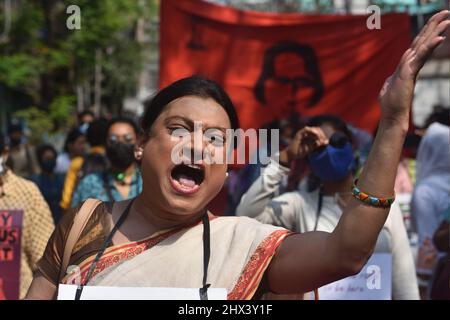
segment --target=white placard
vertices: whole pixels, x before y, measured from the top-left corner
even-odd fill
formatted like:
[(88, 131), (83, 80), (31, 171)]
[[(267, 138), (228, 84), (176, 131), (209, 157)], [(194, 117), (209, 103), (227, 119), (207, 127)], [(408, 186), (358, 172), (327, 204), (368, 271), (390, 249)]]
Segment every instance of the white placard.
[(392, 284), (392, 255), (388, 253), (375, 253), (372, 256), (359, 274), (332, 283), (319, 288), (319, 300), (391, 300)]
[[(160, 288), (138, 287), (116, 287), (94, 286), (84, 286), (80, 300), (200, 300), (199, 289), (193, 288)], [(58, 292), (58, 300), (75, 300), (77, 285), (68, 285), (60, 284)], [(207, 293), (209, 300), (227, 300), (227, 290), (224, 288), (209, 288)]]

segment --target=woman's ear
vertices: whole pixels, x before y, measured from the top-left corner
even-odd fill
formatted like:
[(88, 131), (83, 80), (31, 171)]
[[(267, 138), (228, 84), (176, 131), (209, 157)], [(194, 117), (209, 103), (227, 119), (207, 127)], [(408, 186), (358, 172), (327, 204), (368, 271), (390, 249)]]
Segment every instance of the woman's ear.
[(143, 133), (141, 133), (138, 138), (134, 151), (135, 159), (139, 162), (142, 160), (144, 149), (147, 139)]
[(143, 148), (139, 147), (138, 147), (136, 148), (135, 149), (135, 153), (134, 151), (135, 158), (139, 163), (142, 159), (143, 152)]

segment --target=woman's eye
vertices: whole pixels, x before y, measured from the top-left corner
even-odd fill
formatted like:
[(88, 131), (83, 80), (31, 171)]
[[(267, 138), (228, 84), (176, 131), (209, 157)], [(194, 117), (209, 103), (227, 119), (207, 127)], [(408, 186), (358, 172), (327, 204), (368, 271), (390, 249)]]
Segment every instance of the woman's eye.
[(190, 133), (186, 128), (180, 127), (168, 127), (168, 130), (170, 134), (174, 137), (184, 137), (190, 134)]
[(205, 133), (205, 135), (208, 141), (214, 145), (217, 146), (223, 146), (225, 141), (225, 138), (220, 134), (209, 134)]

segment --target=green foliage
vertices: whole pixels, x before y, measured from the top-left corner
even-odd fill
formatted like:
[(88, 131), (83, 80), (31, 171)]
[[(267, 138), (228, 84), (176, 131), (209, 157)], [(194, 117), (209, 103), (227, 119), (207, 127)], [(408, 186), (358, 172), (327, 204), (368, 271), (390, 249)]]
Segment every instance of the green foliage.
[(30, 55), (23, 53), (20, 53), (12, 55), (2, 56), (0, 60), (0, 81), (10, 87), (14, 87), (29, 86), (35, 81), (42, 71), (42, 61)]
[(14, 117), (22, 120), (26, 123), (32, 134), (31, 135), (30, 140), (33, 144), (38, 145), (44, 142), (44, 138), (47, 134), (53, 130), (53, 124), (52, 120), (48, 115), (48, 113), (36, 107), (31, 107), (24, 110), (19, 111), (14, 113)]
[[(8, 90), (25, 94), (33, 99), (33, 105), (13, 115), (24, 119), (33, 132), (33, 136), (42, 137), (42, 132), (54, 132), (62, 127), (67, 128), (76, 110), (76, 86), (93, 85), (96, 62), (96, 52), (101, 51), (102, 83), (102, 101), (108, 103), (111, 109), (119, 109), (125, 96), (134, 93), (139, 75), (143, 65), (143, 46), (135, 40), (137, 20), (142, 18), (149, 19), (151, 14), (158, 14), (156, 0), (53, 0), (51, 1), (20, 1), (13, 13), (11, 30), (8, 41), (0, 44), (0, 84)], [(69, 17), (65, 9), (70, 5), (78, 5), (81, 11), (81, 30), (69, 30), (66, 26), (66, 21)], [(0, 13), (0, 26), (4, 20), (3, 13)]]
[(76, 101), (75, 96), (69, 95), (62, 95), (55, 98), (50, 106), (49, 111), (49, 115), (56, 127), (64, 126), (68, 127), (75, 124), (75, 117), (73, 117), (76, 111), (75, 107)]
[[(146, 10), (140, 10), (139, 1), (119, 0), (105, 0), (101, 1), (79, 0), (69, 2), (72, 4), (78, 5), (81, 10), (81, 29), (71, 33), (67, 41), (68, 48), (72, 51), (76, 61), (83, 61), (77, 72), (78, 79), (81, 81), (93, 76), (91, 75), (95, 66), (95, 53), (99, 48), (103, 54), (102, 66), (104, 67), (120, 60), (122, 64), (115, 67), (119, 69), (128, 69), (130, 65), (140, 67), (139, 61), (141, 60), (141, 49), (137, 43), (133, 38), (133, 33), (137, 19), (145, 14)], [(136, 83), (136, 73), (128, 72), (124, 74), (120, 73), (109, 73), (106, 82), (114, 82), (127, 85)], [(128, 80), (125, 82), (120, 79), (115, 79), (115, 77), (120, 78), (125, 76)], [(123, 53), (125, 57), (117, 57)], [(107, 52), (114, 52), (108, 56)]]

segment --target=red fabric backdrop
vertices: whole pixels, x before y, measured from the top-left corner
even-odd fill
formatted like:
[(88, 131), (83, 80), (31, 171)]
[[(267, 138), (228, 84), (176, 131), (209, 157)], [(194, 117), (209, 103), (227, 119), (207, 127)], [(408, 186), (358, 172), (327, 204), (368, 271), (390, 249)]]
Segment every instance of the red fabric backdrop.
[(405, 14), (390, 14), (381, 16), (381, 30), (369, 30), (366, 26), (367, 16), (285, 14), (272, 14), (238, 10), (197, 0), (163, 0), (161, 4), (160, 71), (160, 88), (180, 78), (194, 74), (202, 74), (220, 83), (230, 95), (237, 108), (242, 128), (259, 127), (276, 118), (286, 118), (294, 111), (303, 116), (330, 113), (338, 115), (350, 123), (373, 132), (380, 115), (377, 96), (383, 82), (393, 71), (403, 52), (411, 42), (409, 17)]

